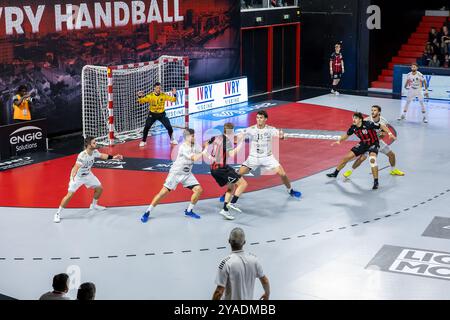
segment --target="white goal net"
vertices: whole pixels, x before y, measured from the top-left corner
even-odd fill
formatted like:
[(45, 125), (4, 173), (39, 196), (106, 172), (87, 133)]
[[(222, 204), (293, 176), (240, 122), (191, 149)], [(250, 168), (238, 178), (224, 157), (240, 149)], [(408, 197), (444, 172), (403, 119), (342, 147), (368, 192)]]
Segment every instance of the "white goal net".
[(83, 136), (94, 136), (100, 144), (110, 144), (140, 138), (149, 110), (148, 104), (139, 104), (137, 93), (142, 90), (146, 95), (151, 92), (155, 83), (160, 81), (162, 91), (171, 95), (172, 88), (177, 88), (177, 103), (166, 102), (166, 108), (184, 108), (181, 114), (185, 117), (183, 125), (187, 126), (188, 118), (188, 89), (189, 85), (188, 78), (188, 57), (161, 56), (158, 60), (133, 64), (114, 66), (98, 66), (86, 65), (82, 72), (82, 103), (83, 125)]

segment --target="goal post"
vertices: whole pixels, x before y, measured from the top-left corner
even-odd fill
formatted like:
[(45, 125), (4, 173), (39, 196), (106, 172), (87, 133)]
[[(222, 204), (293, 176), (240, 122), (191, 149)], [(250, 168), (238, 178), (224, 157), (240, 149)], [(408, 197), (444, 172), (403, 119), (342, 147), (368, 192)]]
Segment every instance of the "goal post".
[(171, 95), (172, 87), (177, 89), (177, 103), (166, 102), (166, 108), (183, 108), (184, 126), (188, 128), (189, 120), (189, 57), (173, 56), (162, 56), (158, 59), (153, 61), (113, 66), (98, 66), (86, 65), (82, 71), (82, 96), (83, 136), (95, 136), (100, 144), (110, 144), (139, 138), (145, 123), (149, 110), (148, 104), (139, 104), (137, 94), (140, 90), (146, 94), (151, 92), (156, 81), (161, 83), (161, 91)]

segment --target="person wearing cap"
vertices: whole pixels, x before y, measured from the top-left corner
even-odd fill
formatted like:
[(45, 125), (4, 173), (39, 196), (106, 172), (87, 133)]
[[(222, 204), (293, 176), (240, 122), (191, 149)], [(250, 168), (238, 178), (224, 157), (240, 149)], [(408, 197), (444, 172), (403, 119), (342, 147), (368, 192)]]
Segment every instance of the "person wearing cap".
[(270, 287), (268, 278), (264, 274), (262, 267), (257, 257), (253, 254), (244, 252), (243, 247), (246, 242), (244, 231), (240, 228), (234, 228), (231, 232), (229, 238), (229, 243), (232, 250), (231, 254), (224, 258), (219, 265), (216, 280), (217, 286), (213, 295), (213, 300), (253, 300), (255, 279), (259, 278), (265, 293), (260, 297), (260, 300), (268, 300), (270, 295)]

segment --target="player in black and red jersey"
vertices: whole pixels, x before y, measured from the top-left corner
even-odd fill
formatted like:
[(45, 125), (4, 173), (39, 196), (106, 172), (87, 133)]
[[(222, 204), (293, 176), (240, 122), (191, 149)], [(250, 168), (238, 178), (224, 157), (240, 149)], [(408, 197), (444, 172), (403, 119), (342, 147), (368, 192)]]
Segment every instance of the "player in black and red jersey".
[(230, 214), (229, 209), (232, 209), (239, 212), (243, 212), (236, 204), (239, 198), (245, 190), (247, 186), (247, 182), (227, 163), (230, 163), (229, 158), (233, 158), (240, 150), (244, 143), (243, 136), (234, 148), (234, 125), (231, 123), (224, 123), (224, 133), (219, 136), (214, 136), (205, 143), (205, 149), (212, 144), (212, 147), (210, 159), (212, 160), (211, 167), (211, 174), (214, 178), (220, 187), (227, 185), (227, 190), (225, 194), (224, 206), (220, 213), (225, 219), (233, 220), (234, 216)]
[(381, 128), (381, 130), (388, 134), (390, 138), (395, 140), (396, 138), (385, 125), (379, 123), (375, 123), (371, 121), (363, 121), (363, 115), (359, 112), (353, 114), (353, 125), (348, 129), (347, 133), (343, 135), (335, 142), (331, 145), (339, 144), (349, 138), (354, 133), (361, 141), (355, 146), (350, 151), (341, 161), (334, 172), (326, 175), (329, 177), (337, 177), (339, 171), (343, 169), (347, 163), (355, 158), (368, 152), (369, 154), (370, 164), (374, 180), (374, 184), (372, 189), (378, 189), (378, 173), (377, 156), (379, 148), (379, 138), (376, 130)]
[(332, 86), (331, 93), (339, 96), (339, 92), (337, 91), (337, 87), (345, 71), (344, 68), (344, 61), (343, 56), (341, 52), (341, 43), (336, 43), (335, 46), (335, 52), (332, 53), (330, 59), (329, 65), (330, 73), (332, 80)]

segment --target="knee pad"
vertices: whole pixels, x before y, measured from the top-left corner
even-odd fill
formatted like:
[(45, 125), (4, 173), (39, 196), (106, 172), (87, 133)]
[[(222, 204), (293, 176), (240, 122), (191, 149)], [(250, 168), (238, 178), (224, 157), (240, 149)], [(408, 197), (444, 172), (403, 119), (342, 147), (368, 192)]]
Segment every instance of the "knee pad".
[(377, 162), (376, 159), (378, 159), (374, 156), (370, 156), (369, 159), (370, 165), (372, 168), (377, 166)]

